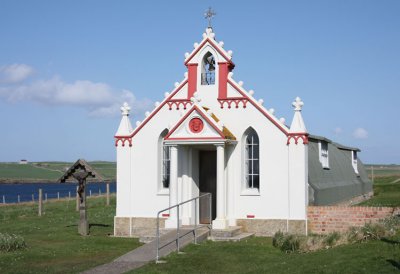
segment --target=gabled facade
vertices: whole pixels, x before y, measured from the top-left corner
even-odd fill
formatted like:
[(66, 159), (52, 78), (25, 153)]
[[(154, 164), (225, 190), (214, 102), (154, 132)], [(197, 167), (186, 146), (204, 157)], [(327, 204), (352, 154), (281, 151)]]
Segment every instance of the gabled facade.
[[(223, 42), (217, 42), (211, 28), (207, 28), (200, 43), (195, 43), (193, 51), (185, 54), (185, 64), (187, 68), (184, 78), (170, 93), (166, 93), (163, 102), (156, 102), (154, 110), (146, 113), (146, 118), (132, 127), (129, 118), (129, 106), (125, 105), (121, 108), (122, 119), (115, 137), (115, 144), (117, 148), (117, 206), (115, 220), (115, 235), (132, 236), (139, 236), (144, 229), (154, 226), (157, 212), (163, 209), (198, 196), (203, 192), (212, 194), (212, 224), (214, 229), (225, 229), (231, 226), (241, 225), (246, 230), (256, 232), (263, 235), (271, 234), (278, 230), (305, 233), (308, 199), (308, 134), (301, 113), (303, 102), (298, 98), (293, 102), (294, 116), (290, 128), (285, 125), (284, 121), (276, 118), (272, 110), (264, 109), (262, 100), (257, 100), (253, 97), (254, 92), (243, 87), (243, 83), (234, 80), (232, 71), (236, 65), (232, 62), (232, 52), (223, 49)], [(164, 215), (163, 225), (167, 228), (176, 227), (178, 221), (184, 225), (194, 224), (194, 218), (202, 219), (201, 205), (196, 210), (193, 204), (187, 204), (177, 218), (175, 209)]]

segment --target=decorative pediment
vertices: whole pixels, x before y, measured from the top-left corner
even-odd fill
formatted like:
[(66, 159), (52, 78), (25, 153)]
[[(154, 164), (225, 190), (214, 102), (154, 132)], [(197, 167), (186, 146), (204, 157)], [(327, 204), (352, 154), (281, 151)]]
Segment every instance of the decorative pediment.
[(205, 109), (202, 108), (197, 105), (193, 105), (191, 109), (175, 124), (167, 135), (163, 140), (170, 141), (200, 141), (227, 140), (225, 139), (235, 140), (235, 138), (226, 127), (223, 126), (213, 114), (207, 113)]

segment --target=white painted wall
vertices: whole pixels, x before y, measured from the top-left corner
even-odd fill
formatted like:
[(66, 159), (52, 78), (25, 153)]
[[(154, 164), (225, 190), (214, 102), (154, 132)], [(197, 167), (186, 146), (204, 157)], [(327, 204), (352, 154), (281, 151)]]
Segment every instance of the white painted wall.
[[(209, 51), (213, 53), (217, 62), (224, 58), (207, 44), (190, 62), (198, 62), (197, 92), (201, 100), (199, 105), (209, 108), (233, 134), (236, 138), (237, 143), (225, 145), (225, 176), (227, 188), (226, 199), (226, 214), (230, 225), (236, 225), (236, 219), (243, 219), (250, 215), (254, 215), (256, 219), (304, 219), (307, 196), (307, 147), (301, 143), (287, 145), (287, 136), (249, 101), (244, 109), (241, 104), (237, 109), (234, 104), (230, 109), (225, 106), (222, 110), (217, 100), (218, 94), (218, 67), (216, 71), (216, 85), (206, 86), (201, 85), (201, 59)], [(173, 127), (190, 108), (185, 111), (177, 110), (174, 105), (171, 111), (166, 103), (133, 138), (133, 146), (117, 146), (117, 217), (156, 217), (156, 212), (171, 205), (167, 194), (159, 194), (158, 187), (160, 183), (159, 165), (160, 161), (159, 144), (159, 136), (164, 129)], [(178, 200), (182, 201), (199, 195), (199, 170), (198, 147), (180, 144), (178, 148)], [(260, 142), (260, 191), (255, 195), (250, 195), (244, 191), (243, 144), (243, 135), (250, 126), (257, 132)], [(193, 205), (184, 207), (181, 213), (183, 223), (188, 224), (193, 222), (194, 209)], [(273, 121), (289, 132), (289, 129), (263, 107), (241, 87), (239, 87), (250, 99), (261, 107)], [(175, 95), (173, 99), (187, 99), (187, 84), (183, 89)], [(228, 84), (228, 96), (240, 96), (239, 92)], [(188, 133), (183, 126), (177, 133), (184, 132)], [(213, 131), (206, 126), (206, 130)]]

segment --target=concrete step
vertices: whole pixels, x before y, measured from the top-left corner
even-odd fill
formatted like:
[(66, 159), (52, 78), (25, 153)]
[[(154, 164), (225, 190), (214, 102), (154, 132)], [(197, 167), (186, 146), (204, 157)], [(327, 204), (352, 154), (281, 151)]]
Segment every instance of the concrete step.
[(241, 232), (241, 227), (239, 226), (231, 226), (233, 227), (229, 227), (226, 229), (213, 229), (211, 232), (211, 237), (218, 238), (231, 238), (240, 234)]
[(241, 233), (231, 237), (220, 237), (210, 236), (208, 239), (212, 241), (234, 241), (232, 242), (241, 241), (247, 239), (255, 235), (253, 234), (255, 233)]

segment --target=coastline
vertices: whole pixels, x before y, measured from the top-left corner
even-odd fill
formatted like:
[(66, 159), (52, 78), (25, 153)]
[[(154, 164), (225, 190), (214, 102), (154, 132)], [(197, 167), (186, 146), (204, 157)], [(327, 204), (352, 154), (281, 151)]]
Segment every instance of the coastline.
[[(30, 184), (45, 183), (62, 184), (57, 181), (59, 180), (49, 179), (10, 179), (0, 178), (0, 184)], [(100, 182), (110, 183), (115, 182), (115, 180), (107, 179), (103, 181)], [(86, 183), (90, 183), (99, 182), (97, 181), (90, 181), (90, 180)], [(70, 182), (65, 182), (68, 183), (72, 183)]]

